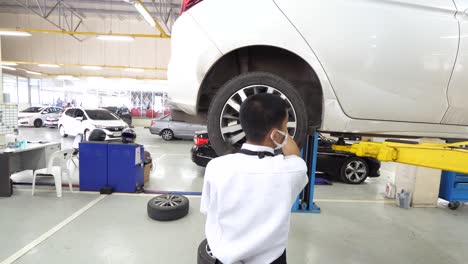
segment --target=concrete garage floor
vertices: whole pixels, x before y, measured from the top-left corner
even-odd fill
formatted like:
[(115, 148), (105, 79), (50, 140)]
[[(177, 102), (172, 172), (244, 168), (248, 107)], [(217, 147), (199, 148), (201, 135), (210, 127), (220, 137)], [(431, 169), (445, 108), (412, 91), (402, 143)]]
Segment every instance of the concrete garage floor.
[[(54, 189), (47, 187), (41, 189), (35, 197), (31, 196), (29, 186), (15, 187), (15, 194), (9, 198), (0, 198), (0, 263), (189, 263), (196, 263), (196, 253), (199, 242), (204, 238), (204, 217), (198, 212), (200, 196), (190, 196), (190, 211), (188, 217), (172, 222), (163, 223), (148, 219), (146, 212), (146, 203), (153, 196), (142, 194), (118, 194), (103, 196), (93, 193), (65, 192), (62, 198), (55, 197)], [(316, 186), (316, 202), (322, 209), (322, 214), (294, 214), (292, 218), (287, 263), (423, 263), (427, 264), (454, 263), (466, 263), (468, 243), (468, 207), (463, 207), (454, 212), (444, 207), (431, 209), (414, 208), (409, 210), (397, 208), (392, 201), (386, 201), (383, 197), (384, 185), (392, 176), (394, 164), (383, 164), (381, 178), (367, 180), (365, 184), (357, 186), (336, 183), (332, 186)], [(150, 187), (155, 190), (200, 191), (203, 180), (203, 170), (191, 163), (189, 153), (191, 141), (164, 142), (159, 137), (150, 135), (147, 130), (138, 129), (138, 142), (144, 144), (156, 159), (157, 168), (152, 174)], [(55, 130), (22, 128), (20, 136), (32, 140), (61, 140)], [(73, 139), (61, 139), (64, 147), (70, 146)]]

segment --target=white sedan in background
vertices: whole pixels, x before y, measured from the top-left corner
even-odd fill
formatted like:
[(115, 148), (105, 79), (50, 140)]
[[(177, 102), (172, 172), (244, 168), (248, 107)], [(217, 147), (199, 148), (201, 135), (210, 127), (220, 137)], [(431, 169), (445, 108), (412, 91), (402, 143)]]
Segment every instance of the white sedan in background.
[(33, 106), (35, 107), (30, 107), (18, 113), (18, 125), (23, 126), (28, 126), (41, 127), (45, 124), (47, 117), (55, 115), (59, 113), (59, 112), (63, 110), (62, 108), (52, 106), (48, 107), (38, 106)]
[(103, 109), (68, 108), (62, 114), (58, 122), (58, 128), (62, 137), (67, 137), (68, 135), (75, 136), (82, 133), (84, 137), (87, 140), (91, 131), (97, 128), (102, 129), (107, 135), (107, 140), (120, 138), (123, 130), (129, 127), (123, 120), (114, 114), (107, 110)]

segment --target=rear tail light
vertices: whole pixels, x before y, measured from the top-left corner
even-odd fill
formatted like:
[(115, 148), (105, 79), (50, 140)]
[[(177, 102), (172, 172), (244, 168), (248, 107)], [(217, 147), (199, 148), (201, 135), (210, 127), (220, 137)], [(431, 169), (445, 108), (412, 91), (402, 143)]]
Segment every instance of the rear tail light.
[(208, 138), (199, 138), (198, 136), (194, 136), (194, 144), (197, 146), (201, 146), (206, 144), (210, 141), (209, 140)]
[(155, 125), (156, 123), (156, 121), (154, 120), (151, 121), (151, 126)]
[(181, 9), (180, 15), (185, 12), (189, 10), (190, 8), (203, 1), (204, 0), (183, 0), (182, 4)]

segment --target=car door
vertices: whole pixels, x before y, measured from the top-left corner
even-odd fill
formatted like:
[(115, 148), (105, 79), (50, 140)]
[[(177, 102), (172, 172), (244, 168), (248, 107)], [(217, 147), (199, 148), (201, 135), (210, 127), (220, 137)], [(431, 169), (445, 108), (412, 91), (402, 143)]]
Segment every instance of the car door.
[(177, 137), (187, 137), (188, 132), (188, 128), (187, 123), (183, 122), (175, 121), (170, 121), (169, 124), (170, 129), (174, 132), (174, 136)]
[(73, 108), (68, 108), (70, 109), (66, 109), (61, 119), (61, 124), (65, 129), (66, 134), (72, 134), (72, 129), (74, 122), (74, 115), (75, 109)]
[[(448, 90), (448, 96), (449, 108), (442, 121), (443, 124), (460, 125), (468, 125), (468, 104), (466, 103), (468, 95), (468, 16), (468, 0), (454, 0), (458, 11), (455, 17), (457, 18), (460, 29), (460, 40), (458, 56)], [(451, 35), (447, 35), (446, 38), (454, 38), (455, 36)]]
[[(84, 126), (83, 121), (86, 120), (85, 114), (83, 110), (77, 108), (75, 111), (73, 121), (73, 125), (72, 127), (73, 131), (73, 135), (76, 135), (84, 132)], [(83, 118), (83, 120), (77, 120), (77, 118)]]
[(195, 134), (195, 132), (205, 131), (207, 130), (206, 126), (201, 125), (197, 124), (191, 124), (191, 126), (190, 135), (188, 136), (193, 137)]
[(456, 9), (452, 0), (327, 0), (320, 1), (282, 0), (274, 0), (278, 6), (302, 35), (320, 61), (325, 71), (340, 104), (346, 115), (358, 119), (404, 121), (411, 122), (440, 123), (448, 107), (446, 92), (456, 57), (458, 46), (458, 23), (454, 16)]
[(45, 107), (40, 113), (39, 119), (40, 117), (44, 123), (45, 122), (47, 117), (48, 116), (53, 112), (53, 108), (51, 107)]

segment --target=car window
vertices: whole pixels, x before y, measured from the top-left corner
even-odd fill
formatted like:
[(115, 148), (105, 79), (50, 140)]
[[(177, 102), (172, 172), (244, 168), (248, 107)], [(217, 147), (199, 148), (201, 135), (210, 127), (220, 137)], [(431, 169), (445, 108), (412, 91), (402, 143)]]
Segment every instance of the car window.
[(43, 114), (47, 114), (51, 112), (49, 111), (52, 109), (48, 108), (44, 108), (46, 109), (43, 109), (41, 113)]
[(160, 120), (171, 121), (172, 120), (171, 116), (167, 115), (169, 116), (165, 116), (160, 119)]
[(43, 107), (30, 107), (20, 112), (27, 113), (38, 113), (42, 111), (43, 109)]
[(121, 114), (130, 114), (130, 110), (127, 108), (125, 107), (120, 109)]
[(58, 108), (54, 108), (54, 113), (60, 113), (62, 109)]
[(84, 117), (84, 113), (83, 110), (79, 109), (76, 109), (74, 116), (75, 118), (78, 117)]
[(119, 118), (110, 112), (106, 110), (85, 110), (89, 118), (93, 120), (118, 120)]
[(65, 112), (66, 115), (71, 117), (75, 117), (74, 116), (75, 109), (67, 109)]

